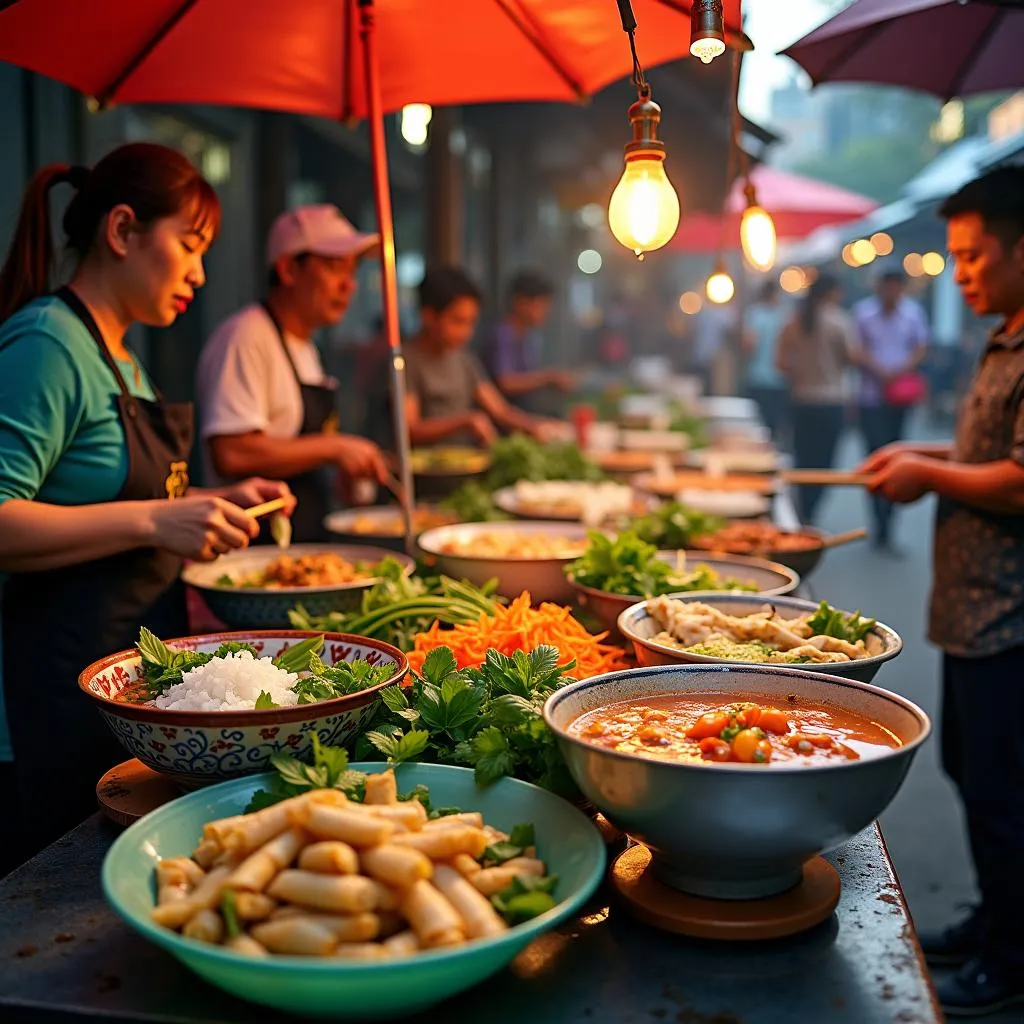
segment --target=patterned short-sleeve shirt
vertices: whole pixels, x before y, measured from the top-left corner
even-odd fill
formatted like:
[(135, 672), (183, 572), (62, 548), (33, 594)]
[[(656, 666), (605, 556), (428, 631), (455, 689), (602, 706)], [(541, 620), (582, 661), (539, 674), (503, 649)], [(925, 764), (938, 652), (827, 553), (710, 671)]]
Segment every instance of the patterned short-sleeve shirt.
[[(930, 605), (929, 639), (948, 653), (965, 657), (986, 657), (1024, 644), (1024, 515), (993, 514), (942, 497), (938, 506), (934, 543), (934, 582)], [(987, 347), (960, 410), (951, 458), (959, 463), (974, 464), (1011, 460), (1024, 468), (1024, 328), (1013, 335), (995, 334)]]

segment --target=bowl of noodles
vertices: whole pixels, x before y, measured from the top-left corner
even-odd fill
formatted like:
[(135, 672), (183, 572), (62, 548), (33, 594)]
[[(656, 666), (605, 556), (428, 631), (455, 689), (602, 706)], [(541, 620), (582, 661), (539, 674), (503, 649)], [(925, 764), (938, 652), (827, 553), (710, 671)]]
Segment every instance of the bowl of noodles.
[(288, 628), (288, 612), (300, 603), (313, 616), (349, 611), (359, 606), (364, 592), (380, 580), (380, 565), (386, 558), (396, 561), (410, 574), (416, 566), (414, 560), (406, 555), (375, 546), (319, 544), (297, 544), (284, 550), (268, 546), (256, 546), (222, 556), (212, 563), (192, 563), (183, 570), (182, 579), (199, 592), (213, 615), (232, 629), (263, 628)]

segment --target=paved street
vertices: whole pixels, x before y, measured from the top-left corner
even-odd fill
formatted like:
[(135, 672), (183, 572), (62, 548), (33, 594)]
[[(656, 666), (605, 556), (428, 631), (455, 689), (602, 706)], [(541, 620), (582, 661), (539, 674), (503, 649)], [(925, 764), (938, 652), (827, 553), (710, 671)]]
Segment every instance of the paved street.
[[(813, 578), (815, 594), (850, 610), (859, 608), (895, 628), (905, 640), (903, 654), (881, 671), (875, 682), (915, 700), (937, 722), (939, 691), (939, 654), (924, 639), (926, 605), (930, 581), (933, 499), (928, 499), (901, 511), (895, 540), (905, 557), (894, 561), (874, 552), (866, 541), (831, 552)], [(920, 751), (900, 793), (882, 819), (883, 831), (918, 929), (945, 925), (963, 913), (963, 905), (972, 902), (975, 892), (969, 863), (961, 810), (953, 788), (939, 768), (937, 735)], [(832, 533), (868, 524), (867, 496), (857, 489), (837, 488), (823, 502), (821, 526)], [(841, 465), (854, 466), (863, 454), (859, 439), (852, 433), (844, 439)], [(996, 1024), (1023, 1024), (1024, 1011), (1020, 1010), (983, 1018)], [(920, 425), (914, 435), (935, 440), (949, 435)]]

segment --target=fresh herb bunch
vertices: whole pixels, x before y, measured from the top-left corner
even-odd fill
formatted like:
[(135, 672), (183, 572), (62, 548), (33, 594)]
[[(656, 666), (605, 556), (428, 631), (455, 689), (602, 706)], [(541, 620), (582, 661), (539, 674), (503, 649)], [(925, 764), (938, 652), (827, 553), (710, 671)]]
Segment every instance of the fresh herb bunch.
[[(137, 648), (142, 658), (143, 678), (150, 698), (157, 696), (182, 681), (183, 672), (231, 654), (246, 651), (259, 658), (259, 653), (252, 645), (234, 641), (223, 643), (212, 653), (172, 649), (145, 627), (141, 627)], [(324, 649), (324, 635), (300, 641), (273, 659), (273, 665), (289, 673), (308, 672), (312, 660)]]
[(642, 540), (660, 549), (682, 549), (688, 546), (692, 538), (717, 531), (725, 522), (722, 518), (703, 513), (677, 502), (667, 502), (646, 515), (633, 519), (630, 525), (632, 530)]
[(847, 616), (832, 607), (827, 602), (822, 601), (814, 615), (808, 621), (808, 625), (816, 635), (830, 636), (854, 644), (865, 639), (877, 624), (877, 620), (861, 618), (859, 609)]
[(355, 754), (361, 760), (383, 756), (391, 763), (414, 760), (473, 766), (478, 783), (486, 786), (505, 776), (514, 776), (570, 798), (579, 795), (552, 734), (540, 714), (548, 695), (572, 681), (566, 674), (575, 664), (558, 667), (559, 651), (552, 646), (541, 646), (528, 654), (519, 650), (511, 657), (489, 649), (483, 666), (459, 671), (452, 651), (444, 646), (431, 651), (411, 687), (389, 687), (381, 692), (381, 702), (373, 727), (356, 741)]
[(515, 434), (497, 440), (492, 447), (492, 466), (486, 478), (486, 486), (492, 491), (511, 486), (520, 480), (536, 482), (550, 480), (576, 480), (597, 481), (605, 479), (605, 475), (595, 463), (585, 457), (578, 445), (570, 442), (543, 444), (523, 434)]
[(480, 588), (464, 581), (457, 581), (445, 576), (427, 578), (408, 575), (401, 563), (387, 558), (382, 564), (382, 580), (363, 593), (360, 608), (349, 613), (333, 612), (323, 616), (311, 616), (301, 604), (289, 612), (290, 623), (296, 629), (341, 632), (383, 640), (403, 650), (412, 649), (415, 635), (427, 630), (437, 620), (447, 625), (478, 621), (481, 615), (494, 614), (498, 599), (494, 597), (497, 581), (490, 581)]
[(677, 592), (707, 590), (757, 590), (755, 586), (731, 577), (723, 577), (709, 566), (699, 563), (691, 570), (682, 570), (659, 556), (657, 547), (644, 541), (633, 531), (625, 531), (613, 539), (598, 531), (590, 531), (589, 545), (585, 553), (567, 567), (566, 571), (580, 584), (602, 591), (627, 596), (650, 597)]
[(706, 420), (689, 410), (684, 406), (676, 404), (670, 410), (669, 430), (683, 432), (688, 436), (690, 449), (694, 450), (707, 447), (709, 443)]

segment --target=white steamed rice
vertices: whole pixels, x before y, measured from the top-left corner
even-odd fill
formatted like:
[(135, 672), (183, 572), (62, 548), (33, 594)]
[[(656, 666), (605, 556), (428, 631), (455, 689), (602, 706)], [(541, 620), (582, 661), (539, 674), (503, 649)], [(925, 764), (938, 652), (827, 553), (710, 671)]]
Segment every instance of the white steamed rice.
[(238, 651), (183, 672), (181, 683), (172, 686), (154, 700), (154, 705), (162, 709), (180, 711), (208, 711), (253, 709), (261, 692), (267, 692), (276, 705), (283, 706), (297, 705), (297, 697), (293, 688), (299, 677), (274, 665), (270, 657), (256, 659), (249, 651)]

